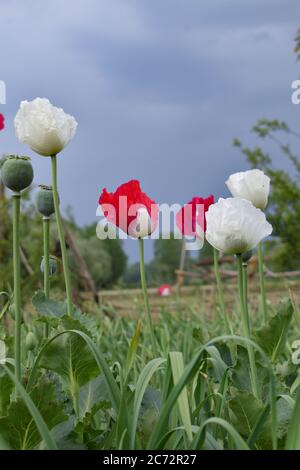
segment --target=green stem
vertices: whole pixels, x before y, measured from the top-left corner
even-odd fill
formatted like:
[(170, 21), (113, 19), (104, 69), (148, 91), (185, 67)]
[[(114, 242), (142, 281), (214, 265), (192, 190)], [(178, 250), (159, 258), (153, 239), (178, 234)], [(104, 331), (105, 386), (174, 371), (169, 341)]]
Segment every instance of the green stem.
[(246, 313), (248, 321), (248, 328), (251, 335), (250, 319), (249, 317), (248, 302), (248, 280), (247, 267), (247, 263), (243, 263), (243, 286), (244, 304)]
[(156, 341), (154, 333), (154, 329), (151, 316), (149, 300), (147, 289), (145, 272), (144, 251), (144, 241), (141, 237), (139, 240), (140, 254), (140, 268), (141, 284), (143, 292), (145, 308), (147, 317), (148, 325), (150, 332), (153, 350), (153, 352), (156, 356), (156, 357), (160, 356), (158, 354)]
[(226, 314), (224, 295), (221, 278), (219, 268), (218, 251), (214, 248), (213, 247), (214, 268), (218, 294), (218, 300), (222, 315), (227, 335), (232, 333), (228, 318)]
[[(50, 294), (50, 287), (49, 264), (49, 260), (50, 232), (50, 218), (48, 217), (43, 217), (43, 234), (44, 256), (44, 292), (46, 297), (49, 298)], [(48, 337), (49, 333), (49, 326), (45, 323), (44, 330), (44, 334), (46, 338)]]
[[(246, 338), (251, 339), (249, 324), (248, 311), (245, 307), (247, 301), (244, 297), (243, 265), (242, 258), (242, 254), (237, 254), (238, 266), (238, 280), (239, 290), (240, 306), (242, 323), (243, 333)], [(259, 398), (258, 389), (257, 378), (257, 374), (255, 360), (254, 351), (252, 345), (248, 344), (247, 347), (249, 359), (250, 367), (250, 374), (253, 393), (256, 398)]]
[(20, 193), (13, 193), (13, 259), (14, 281), (14, 298), (15, 320), (15, 376), (20, 383), (21, 379), (21, 324), (22, 320), (21, 305), (21, 286), (20, 263), (20, 197)]
[(267, 320), (267, 307), (266, 294), (265, 287), (264, 272), (263, 257), (262, 248), (262, 244), (261, 241), (258, 245), (258, 254), (259, 274), (260, 289), (261, 295), (261, 302), (263, 314), (263, 319), (265, 323)]
[(52, 184), (53, 198), (55, 210), (56, 221), (59, 238), (60, 242), (64, 274), (67, 300), (68, 313), (71, 317), (73, 314), (73, 308), (72, 295), (70, 273), (68, 263), (68, 258), (67, 254), (65, 238), (64, 234), (64, 230), (60, 213), (59, 203), (59, 199), (57, 187), (57, 159), (56, 155), (51, 156), (52, 168)]

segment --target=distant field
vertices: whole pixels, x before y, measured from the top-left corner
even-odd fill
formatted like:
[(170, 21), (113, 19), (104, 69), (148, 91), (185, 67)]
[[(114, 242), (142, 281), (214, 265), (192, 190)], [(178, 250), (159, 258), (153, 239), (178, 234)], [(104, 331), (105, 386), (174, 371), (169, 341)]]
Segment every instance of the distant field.
[[(192, 308), (196, 312), (206, 315), (210, 317), (213, 313), (216, 306), (217, 298), (216, 285), (204, 285), (200, 286), (184, 286), (180, 288), (179, 293), (175, 287), (173, 293), (170, 297), (160, 297), (157, 293), (157, 288), (148, 288), (150, 298), (152, 314), (157, 315), (164, 309), (175, 312), (179, 306), (184, 309)], [(114, 290), (104, 290), (100, 292), (101, 303), (109, 307), (119, 315), (129, 315), (135, 316), (139, 308), (143, 308), (143, 299), (141, 289), (118, 289)], [(287, 295), (291, 292), (295, 300), (300, 301), (300, 280), (271, 279), (267, 279), (266, 284), (268, 299), (271, 305), (276, 305), (283, 296)], [(237, 301), (237, 289), (235, 280), (230, 280), (224, 283), (226, 305), (230, 309)], [(250, 304), (254, 312), (257, 310), (259, 303), (259, 289), (257, 280), (254, 279), (249, 282), (249, 298)]]

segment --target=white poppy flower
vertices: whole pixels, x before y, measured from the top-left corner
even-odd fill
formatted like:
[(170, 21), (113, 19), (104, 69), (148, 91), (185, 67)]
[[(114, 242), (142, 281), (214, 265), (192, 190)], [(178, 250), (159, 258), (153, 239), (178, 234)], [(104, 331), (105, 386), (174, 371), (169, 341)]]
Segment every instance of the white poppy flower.
[(268, 202), (268, 198), (270, 190), (270, 178), (262, 171), (258, 169), (254, 169), (246, 171), (232, 174), (226, 182), (226, 184), (231, 193), (233, 197), (238, 197), (243, 198), (248, 200), (256, 207), (262, 210), (266, 208)]
[(47, 98), (37, 98), (30, 102), (26, 101), (22, 101), (14, 120), (15, 130), (17, 138), (22, 142), (26, 144), (35, 152), (43, 156), (50, 156), (55, 155), (62, 151), (74, 136), (77, 128), (77, 123), (73, 116), (66, 114), (63, 110), (52, 105)]
[(207, 227), (206, 236), (207, 241), (214, 247), (220, 251), (227, 254), (240, 254), (255, 248), (260, 241), (272, 233), (272, 228), (271, 224), (267, 222), (265, 215), (261, 210), (254, 207), (252, 203), (247, 200), (239, 198), (228, 198), (226, 199), (220, 198), (218, 202), (210, 206), (206, 216)]

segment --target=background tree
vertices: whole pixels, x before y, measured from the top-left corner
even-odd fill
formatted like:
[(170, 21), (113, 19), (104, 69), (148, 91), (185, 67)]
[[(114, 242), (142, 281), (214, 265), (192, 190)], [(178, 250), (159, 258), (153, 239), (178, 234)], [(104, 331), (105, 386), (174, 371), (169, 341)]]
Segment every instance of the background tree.
[(268, 218), (273, 226), (273, 235), (274, 239), (273, 244), (276, 264), (278, 268), (285, 270), (290, 269), (299, 268), (300, 256), (300, 234), (299, 230), (300, 210), (300, 189), (299, 185), (300, 173), (300, 161), (298, 156), (291, 150), (290, 146), (282, 141), (277, 134), (287, 134), (300, 138), (298, 133), (290, 129), (286, 123), (278, 120), (274, 120), (260, 119), (252, 129), (259, 139), (271, 139), (278, 147), (283, 157), (292, 164), (293, 171), (289, 172), (285, 170), (275, 168), (270, 155), (260, 147), (250, 148), (244, 145), (237, 139), (234, 140), (234, 145), (246, 156), (247, 160), (252, 168), (259, 168), (269, 175), (272, 181), (270, 198), (267, 210)]
[[(276, 144), (283, 158), (292, 165), (292, 171), (276, 168), (269, 153), (261, 147), (257, 146), (253, 148), (243, 145), (239, 139), (235, 139), (233, 143), (235, 147), (239, 148), (252, 168), (259, 168), (269, 175), (272, 181), (270, 198), (267, 210), (269, 219), (273, 226), (273, 233), (274, 241), (272, 242), (273, 248), (272, 253), (275, 253), (275, 263), (279, 269), (285, 270), (294, 268), (299, 269), (300, 257), (300, 234), (299, 230), (300, 212), (300, 161), (298, 156), (291, 148), (289, 144), (285, 142), (284, 137), (291, 138), (300, 139), (300, 133), (292, 129), (283, 121), (276, 119), (270, 120), (262, 117), (253, 127), (252, 130), (258, 138), (265, 141), (269, 140)], [(297, 55), (297, 60), (300, 60), (300, 30), (298, 30), (295, 40), (296, 44), (294, 50)]]

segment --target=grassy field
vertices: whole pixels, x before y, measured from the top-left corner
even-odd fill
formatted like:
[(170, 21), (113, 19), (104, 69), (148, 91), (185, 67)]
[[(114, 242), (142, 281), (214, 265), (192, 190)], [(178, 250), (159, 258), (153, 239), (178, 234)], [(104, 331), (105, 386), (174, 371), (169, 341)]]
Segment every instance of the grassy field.
[[(174, 286), (172, 295), (168, 297), (160, 297), (157, 292), (157, 288), (148, 288), (151, 305), (151, 312), (155, 317), (165, 310), (172, 312), (177, 312), (179, 302), (181, 308), (188, 310), (191, 308), (198, 313), (209, 318), (213, 316), (217, 306), (218, 300), (216, 285), (212, 284), (193, 286), (183, 286), (178, 289)], [(135, 318), (143, 303), (143, 294), (141, 289), (116, 289), (100, 291), (100, 297), (101, 301), (113, 315), (128, 316)], [(266, 279), (266, 286), (268, 294), (268, 301), (270, 309), (274, 306), (285, 296), (291, 295), (299, 304), (300, 300), (300, 280), (274, 279)], [(228, 315), (237, 305), (237, 291), (236, 280), (231, 280), (223, 283), (226, 304), (228, 308)], [(248, 285), (249, 293), (249, 302), (253, 315), (258, 313), (260, 305), (260, 296), (258, 282), (256, 276), (250, 280)]]

